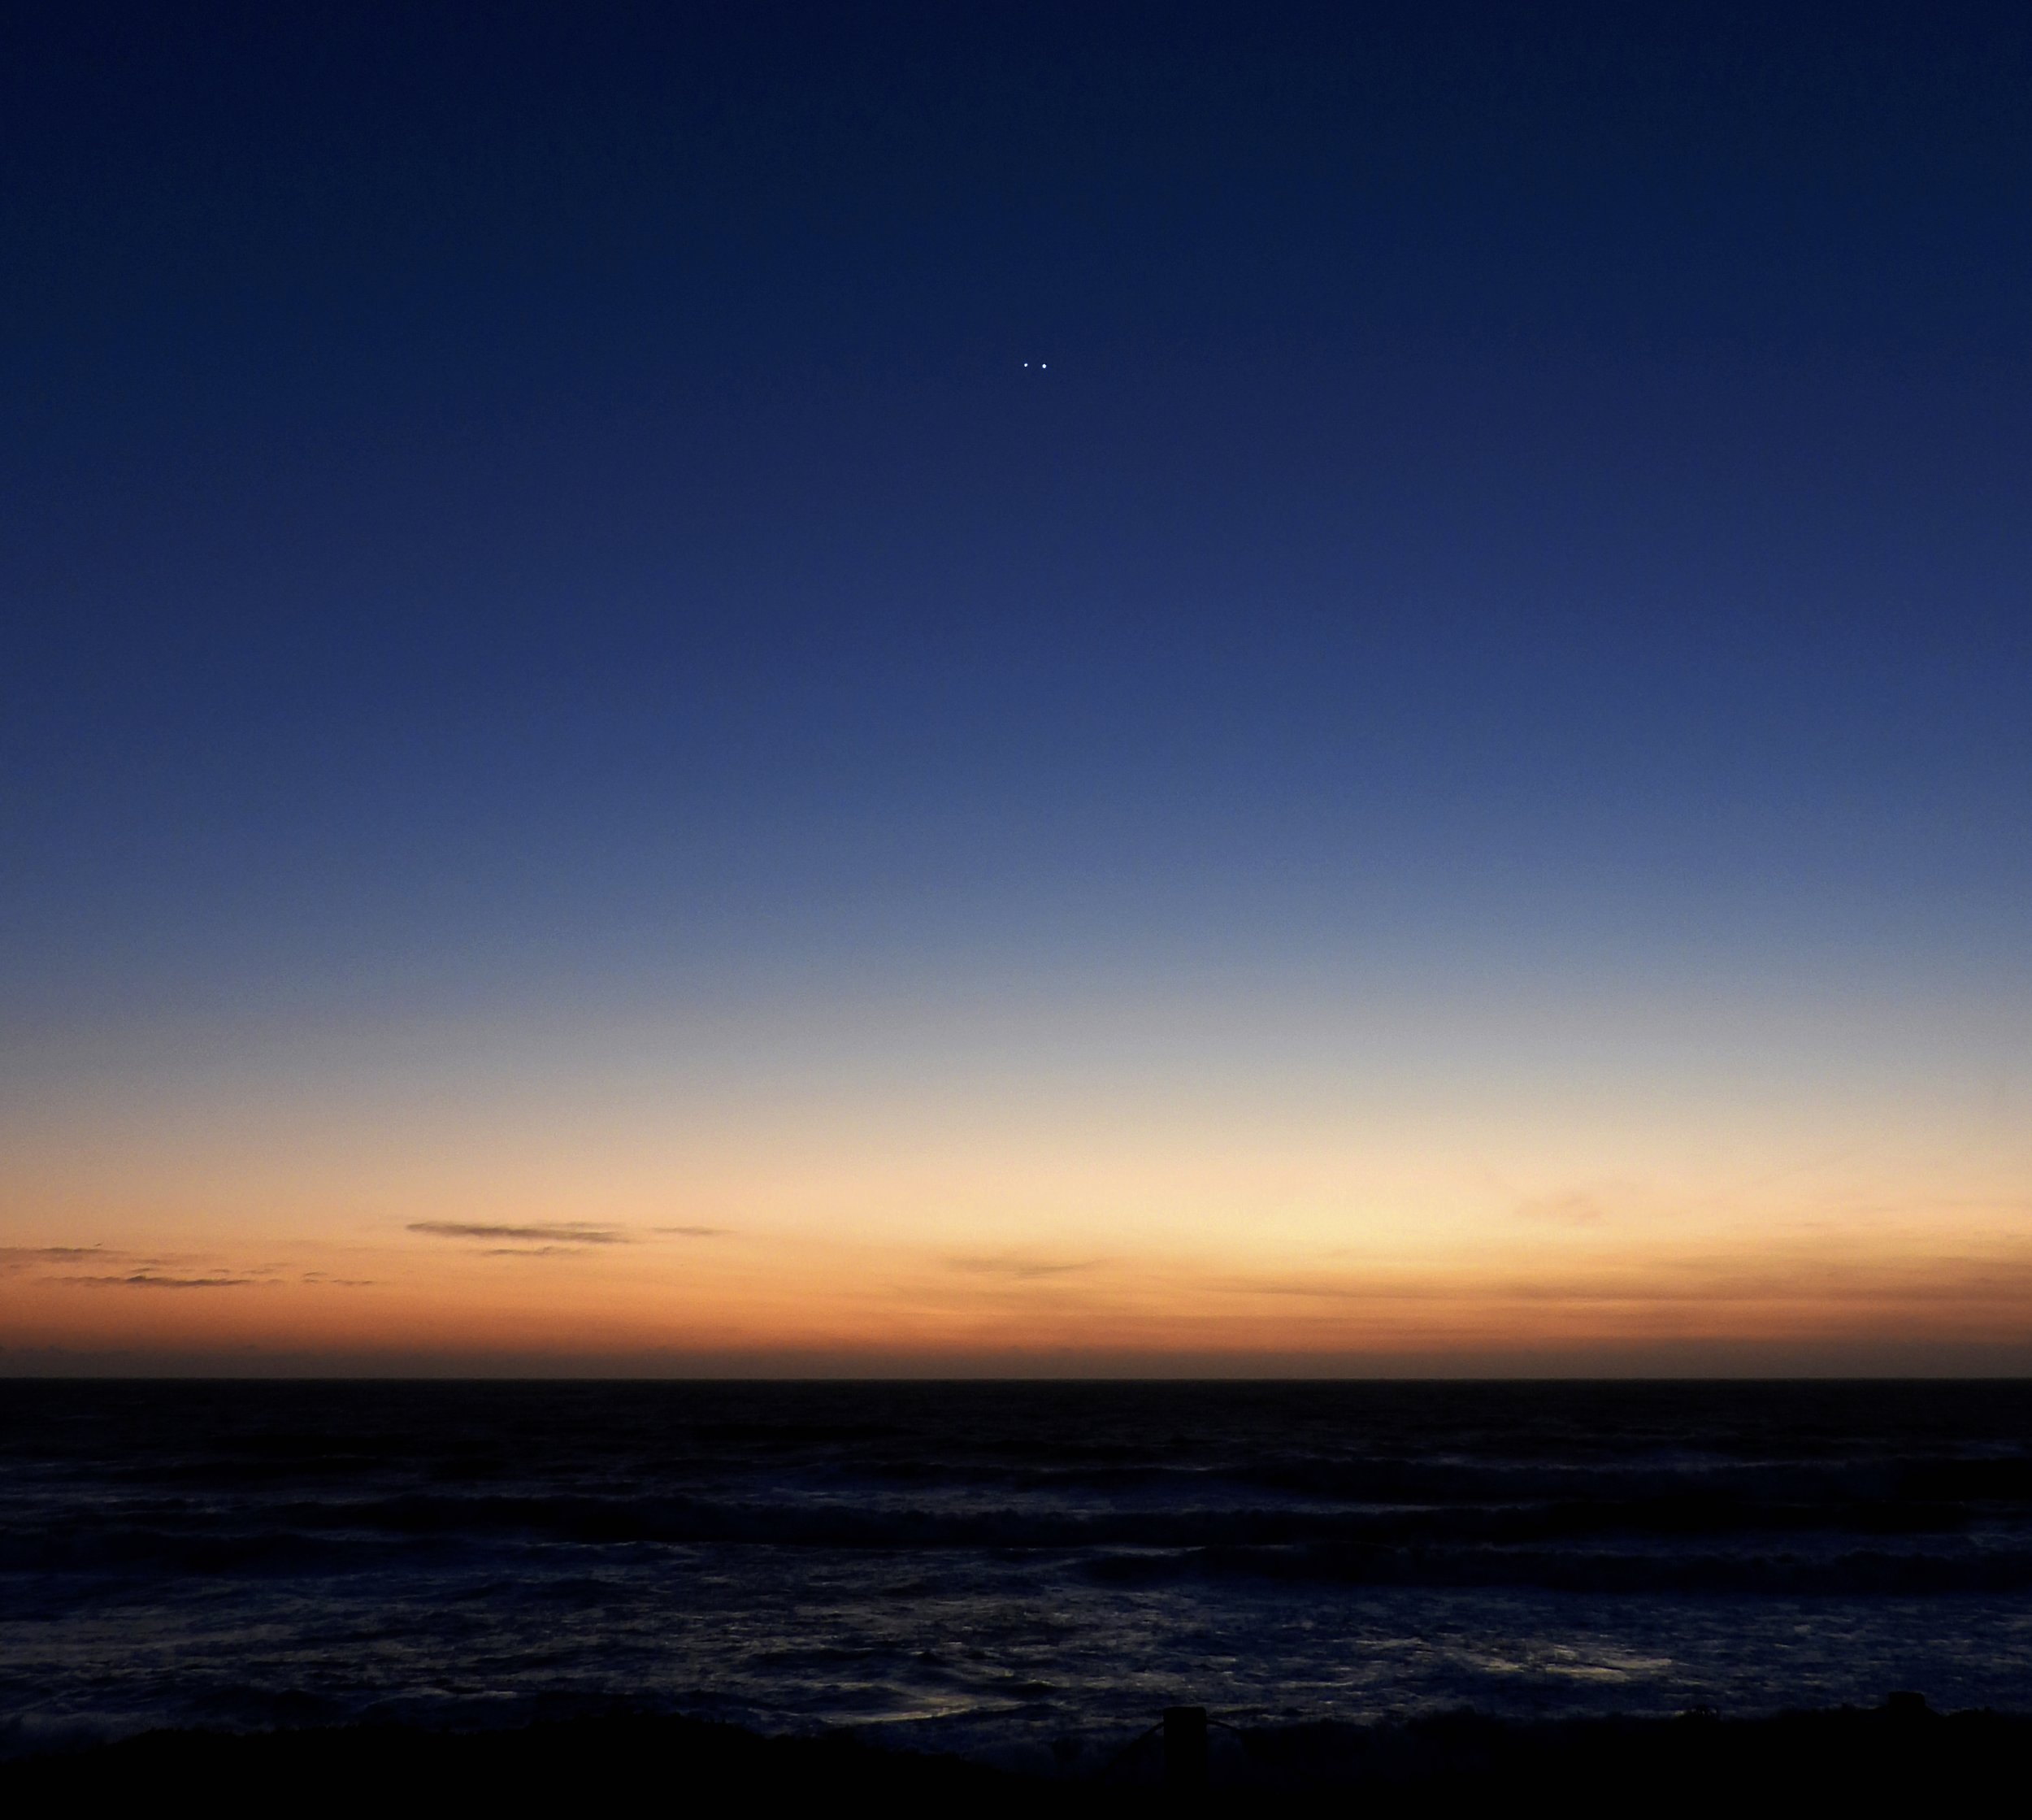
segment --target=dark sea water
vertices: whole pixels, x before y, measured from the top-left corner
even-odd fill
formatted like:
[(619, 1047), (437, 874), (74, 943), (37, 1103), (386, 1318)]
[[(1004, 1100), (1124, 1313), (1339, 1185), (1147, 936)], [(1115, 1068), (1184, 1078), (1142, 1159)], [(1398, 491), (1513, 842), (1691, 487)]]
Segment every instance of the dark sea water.
[(1518, 1716), (1875, 1703), (1891, 1688), (1920, 1688), (1939, 1707), (2032, 1707), (2032, 1387), (2022, 1384), (128, 1384), (0, 1382), (0, 1750), (166, 1723), (249, 1727), (375, 1718), (483, 1725), (627, 1704), (787, 1729), (851, 1723), (905, 1743), (1009, 1758), (1083, 1759), (1184, 1700), (1240, 1722), (1376, 1717), (1461, 1706)]

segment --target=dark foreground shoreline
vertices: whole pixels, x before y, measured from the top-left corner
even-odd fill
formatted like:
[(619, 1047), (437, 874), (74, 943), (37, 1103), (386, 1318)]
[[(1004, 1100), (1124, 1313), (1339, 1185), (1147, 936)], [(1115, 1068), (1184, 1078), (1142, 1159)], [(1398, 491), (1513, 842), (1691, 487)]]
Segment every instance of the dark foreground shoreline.
[(1266, 1798), (1280, 1809), (1491, 1813), (1517, 1802), (1557, 1802), (1569, 1812), (1825, 1811), (1831, 1800), (1870, 1811), (1960, 1812), (2023, 1784), (2032, 1762), (2032, 1714), (1933, 1713), (1913, 1696), (1895, 1696), (1887, 1705), (1730, 1720), (1698, 1713), (1665, 1718), (1509, 1722), (1464, 1713), (1368, 1726), (1324, 1724), (1211, 1732), (1204, 1764), (1166, 1765), (1159, 1732), (1109, 1762), (1028, 1773), (887, 1748), (844, 1732), (815, 1737), (764, 1736), (710, 1721), (644, 1715), (571, 1719), (482, 1733), (366, 1726), (240, 1734), (169, 1731), (0, 1763), (0, 1807), (19, 1815), (193, 1806), (209, 1814), (344, 1813), (372, 1820), (389, 1813), (740, 1811), (792, 1804), (816, 1814), (879, 1807), (898, 1813), (1260, 1812)]

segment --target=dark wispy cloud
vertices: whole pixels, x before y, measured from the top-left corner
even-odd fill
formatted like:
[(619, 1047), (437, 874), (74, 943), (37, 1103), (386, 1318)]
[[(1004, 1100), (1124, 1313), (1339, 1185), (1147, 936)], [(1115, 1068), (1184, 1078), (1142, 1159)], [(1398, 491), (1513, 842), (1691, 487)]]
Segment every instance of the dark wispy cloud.
[(28, 1269), (38, 1265), (79, 1263), (104, 1259), (108, 1255), (98, 1246), (0, 1246), (0, 1272), (11, 1272)]
[(651, 1230), (657, 1234), (688, 1238), (705, 1239), (726, 1236), (731, 1229), (719, 1227), (700, 1225), (670, 1225), (655, 1227)]
[(629, 1243), (629, 1233), (619, 1227), (575, 1222), (548, 1223), (510, 1224), (441, 1221), (410, 1222), (406, 1230), (426, 1236), (477, 1242), (534, 1255), (533, 1247), (549, 1251)]
[(944, 1261), (949, 1269), (970, 1274), (1000, 1277), (1017, 1280), (1036, 1280), (1070, 1275), (1096, 1268), (1099, 1260), (1050, 1257), (1027, 1253), (970, 1253), (949, 1256)]
[[(101, 1246), (0, 1247), (0, 1272), (14, 1272), (46, 1266), (41, 1282), (76, 1288), (198, 1289), (237, 1288), (270, 1284), (277, 1279), (274, 1266), (235, 1266), (200, 1257), (146, 1256)], [(79, 1270), (80, 1265), (99, 1266), (95, 1270)]]

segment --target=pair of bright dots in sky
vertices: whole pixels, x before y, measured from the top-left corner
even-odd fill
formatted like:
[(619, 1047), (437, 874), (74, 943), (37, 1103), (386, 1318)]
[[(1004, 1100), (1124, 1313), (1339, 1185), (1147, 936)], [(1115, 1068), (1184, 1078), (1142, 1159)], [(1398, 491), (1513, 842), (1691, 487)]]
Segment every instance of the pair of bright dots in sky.
[[(1035, 363), (1040, 371), (1048, 370), (1048, 363), (1040, 362)], [(1023, 363), (1027, 370), (1034, 364), (1027, 361)]]

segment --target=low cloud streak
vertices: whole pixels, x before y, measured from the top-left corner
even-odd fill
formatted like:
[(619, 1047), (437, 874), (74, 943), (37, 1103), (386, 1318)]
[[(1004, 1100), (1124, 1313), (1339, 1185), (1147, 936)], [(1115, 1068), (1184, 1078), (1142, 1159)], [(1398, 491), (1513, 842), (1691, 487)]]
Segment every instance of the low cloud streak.
[(525, 1224), (505, 1224), (440, 1221), (410, 1222), (406, 1230), (425, 1236), (478, 1242), (496, 1246), (544, 1248), (551, 1250), (630, 1243), (629, 1235), (622, 1228), (574, 1222)]
[(109, 1255), (98, 1246), (0, 1246), (0, 1272), (12, 1272), (28, 1269), (38, 1264), (75, 1264), (105, 1259)]
[(944, 1261), (949, 1269), (969, 1274), (1000, 1277), (1022, 1281), (1042, 1279), (1089, 1271), (1097, 1267), (1098, 1260), (1048, 1257), (1026, 1254), (983, 1253), (950, 1255)]

